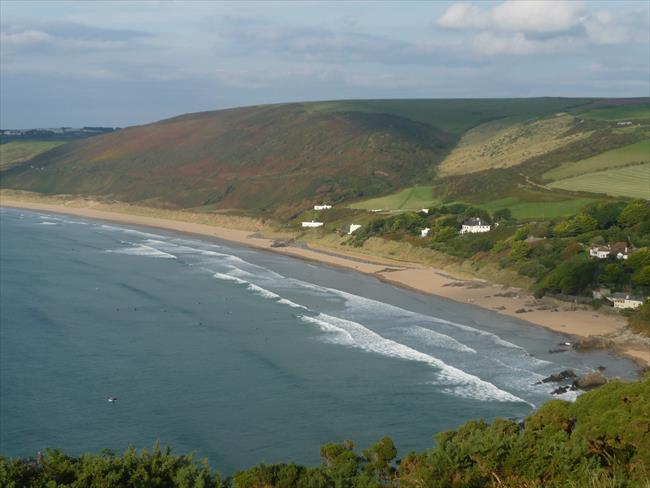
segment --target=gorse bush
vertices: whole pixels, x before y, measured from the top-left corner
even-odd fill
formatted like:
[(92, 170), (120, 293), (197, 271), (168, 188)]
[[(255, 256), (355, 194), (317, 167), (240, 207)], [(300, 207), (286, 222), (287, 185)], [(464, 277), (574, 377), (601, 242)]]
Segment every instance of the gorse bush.
[(552, 399), (522, 422), (500, 419), (488, 423), (482, 420), (468, 422), (455, 431), (443, 432), (435, 435), (436, 447), (425, 452), (409, 453), (399, 461), (392, 439), (385, 437), (359, 454), (351, 441), (325, 444), (321, 449), (322, 465), (315, 467), (305, 467), (293, 463), (255, 466), (225, 479), (209, 469), (206, 461), (199, 462), (190, 456), (177, 456), (156, 446), (151, 452), (129, 449), (120, 457), (106, 451), (100, 455), (86, 454), (74, 459), (56, 450), (49, 450), (38, 460), (0, 458), (0, 487), (172, 487), (259, 488), (441, 488), (523, 487), (554, 488), (576, 487), (645, 488), (650, 487), (650, 379), (629, 383), (613, 381), (595, 391), (581, 395), (575, 403)]

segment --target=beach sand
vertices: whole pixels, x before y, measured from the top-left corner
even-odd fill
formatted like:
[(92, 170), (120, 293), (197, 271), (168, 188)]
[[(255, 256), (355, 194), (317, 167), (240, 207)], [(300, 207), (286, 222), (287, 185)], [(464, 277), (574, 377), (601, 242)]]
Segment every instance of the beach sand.
[[(439, 296), (491, 310), (527, 321), (570, 336), (585, 337), (592, 335), (611, 335), (616, 343), (616, 351), (643, 365), (650, 365), (650, 348), (640, 339), (636, 340), (623, 330), (626, 324), (626, 318), (610, 312), (603, 313), (548, 301), (539, 301), (523, 290), (495, 285), (483, 280), (456, 277), (424, 265), (358, 254), (348, 250), (342, 252), (287, 245), (274, 248), (274, 239), (262, 236), (263, 226), (256, 232), (250, 220), (225, 217), (214, 221), (223, 225), (238, 225), (238, 229), (197, 222), (196, 214), (173, 211), (168, 212), (172, 218), (163, 218), (130, 212), (143, 213), (142, 207), (131, 207), (125, 204), (98, 203), (91, 200), (63, 200), (8, 196), (4, 192), (0, 197), (0, 206), (65, 214), (129, 224), (158, 228), (218, 238), (249, 246), (299, 258), (341, 267), (372, 275), (384, 281), (420, 292)], [(617, 336), (625, 339), (617, 341)]]

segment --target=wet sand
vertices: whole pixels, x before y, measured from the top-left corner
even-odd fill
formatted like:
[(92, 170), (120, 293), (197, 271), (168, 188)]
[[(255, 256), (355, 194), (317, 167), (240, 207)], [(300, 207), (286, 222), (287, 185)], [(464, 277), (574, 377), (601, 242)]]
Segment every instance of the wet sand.
[(617, 314), (586, 310), (568, 305), (536, 300), (524, 290), (499, 286), (482, 280), (455, 277), (425, 265), (409, 263), (365, 255), (357, 255), (350, 251), (340, 252), (288, 245), (278, 246), (274, 239), (264, 237), (251, 230), (235, 229), (176, 219), (183, 218), (183, 212), (174, 212), (174, 219), (128, 213), (128, 207), (121, 204), (114, 205), (75, 200), (73, 204), (67, 204), (63, 201), (54, 203), (20, 198), (12, 198), (3, 195), (0, 199), (0, 206), (72, 215), (121, 223), (158, 228), (222, 239), (299, 258), (341, 267), (376, 276), (383, 281), (420, 292), (439, 296), (499, 312), (558, 332), (577, 337), (600, 335), (626, 336), (625, 341), (617, 341), (616, 351), (642, 364), (650, 364), (650, 348), (623, 333), (626, 322), (625, 318)]

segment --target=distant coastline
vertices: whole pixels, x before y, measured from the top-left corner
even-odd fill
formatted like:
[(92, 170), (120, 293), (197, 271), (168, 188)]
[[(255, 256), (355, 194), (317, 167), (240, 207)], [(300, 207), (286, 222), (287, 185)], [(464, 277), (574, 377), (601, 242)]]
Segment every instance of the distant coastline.
[(294, 257), (340, 267), (372, 275), (385, 282), (419, 292), (441, 297), (491, 310), (529, 322), (575, 338), (584, 338), (591, 335), (608, 336), (616, 343), (615, 351), (643, 365), (650, 365), (650, 350), (624, 330), (627, 321), (622, 316), (590, 310), (572, 310), (566, 305), (551, 305), (538, 302), (526, 291), (492, 284), (483, 280), (453, 276), (434, 268), (421, 264), (393, 260), (351, 252), (303, 246), (282, 245), (278, 247), (276, 240), (265, 232), (262, 223), (257, 230), (246, 220), (225, 216), (217, 223), (201, 223), (195, 214), (154, 209), (147, 215), (138, 215), (128, 205), (101, 203), (90, 200), (67, 200), (18, 195), (7, 195), (3, 193), (0, 199), (0, 206), (30, 210), (65, 214), (120, 223), (158, 228), (227, 240), (248, 246)]

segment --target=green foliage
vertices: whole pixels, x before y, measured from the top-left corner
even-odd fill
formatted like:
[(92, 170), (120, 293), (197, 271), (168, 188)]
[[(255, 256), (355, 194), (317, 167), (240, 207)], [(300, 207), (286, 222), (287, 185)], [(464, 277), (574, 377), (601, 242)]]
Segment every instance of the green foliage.
[(598, 228), (598, 222), (594, 218), (586, 214), (579, 214), (573, 218), (562, 222), (554, 228), (554, 232), (557, 236), (561, 237), (574, 236), (595, 230)]
[(646, 265), (637, 271), (636, 271), (632, 277), (632, 282), (636, 285), (640, 287), (650, 287), (650, 265)]
[(629, 326), (634, 332), (650, 337), (650, 300), (646, 300), (643, 305), (636, 310), (628, 319)]
[(617, 223), (622, 210), (625, 208), (625, 203), (616, 201), (617, 202), (597, 202), (589, 205), (584, 209), (584, 213), (596, 220), (600, 229), (608, 229)]
[(511, 209), (506, 207), (506, 208), (499, 209), (493, 212), (493, 220), (498, 222), (499, 221), (508, 220), (512, 219), (512, 213)]
[(650, 203), (646, 200), (634, 200), (627, 205), (621, 212), (618, 220), (623, 227), (631, 227), (650, 219)]
[[(69, 457), (58, 451), (48, 450), (40, 460), (29, 460), (0, 458), (0, 484), (9, 488), (29, 487), (82, 486), (234, 488), (430, 488), (534, 487), (543, 488), (586, 487), (645, 487), (650, 476), (650, 443), (648, 439), (650, 412), (650, 379), (629, 383), (613, 381), (594, 391), (582, 395), (573, 403), (556, 400), (548, 402), (522, 422), (500, 419), (488, 423), (482, 420), (468, 422), (455, 431), (443, 432), (435, 435), (436, 447), (424, 452), (409, 454), (396, 463), (397, 451), (391, 439), (386, 437), (357, 455), (351, 442), (325, 444), (321, 449), (322, 465), (309, 468), (292, 463), (268, 465), (263, 464), (235, 473), (231, 479), (223, 479), (204, 463), (196, 463), (191, 456), (176, 456), (156, 446), (151, 453), (129, 449), (122, 456), (86, 454), (78, 458)], [(641, 315), (645, 329), (650, 331), (650, 303), (646, 303), (633, 318)]]
[(589, 286), (593, 284), (597, 275), (598, 267), (598, 263), (591, 261), (583, 261), (577, 260), (575, 261), (562, 263), (543, 280), (538, 288), (539, 291), (568, 294), (579, 294), (584, 293)]
[(525, 258), (529, 253), (530, 249), (527, 243), (523, 241), (514, 241), (511, 247), (510, 256), (513, 260), (518, 261)]

